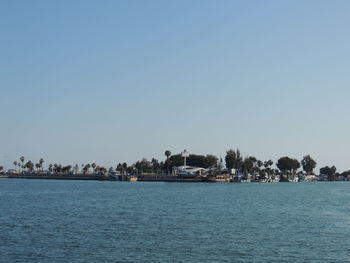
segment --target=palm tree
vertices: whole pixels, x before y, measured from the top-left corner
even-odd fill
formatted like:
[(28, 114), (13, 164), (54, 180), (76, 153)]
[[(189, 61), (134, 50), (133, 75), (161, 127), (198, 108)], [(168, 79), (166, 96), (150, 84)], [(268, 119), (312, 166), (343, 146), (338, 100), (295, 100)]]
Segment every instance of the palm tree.
[(92, 166), (89, 164), (88, 164), (86, 165), (85, 165), (83, 169), (83, 173), (85, 174), (90, 170), (88, 169)]
[(116, 171), (120, 172), (122, 175), (123, 171), (123, 165), (120, 163), (119, 162), (116, 168)]
[(96, 163), (92, 163), (91, 166), (93, 169), (95, 173), (96, 170)]
[(171, 160), (169, 160), (169, 158), (171, 155), (171, 151), (167, 150), (165, 152), (166, 160), (164, 164), (164, 167), (167, 171), (169, 174)]
[(24, 167), (28, 169), (26, 170), (30, 173), (33, 171), (34, 165), (30, 160), (23, 166), (26, 166)]
[(17, 161), (14, 161), (13, 164), (15, 167), (16, 170), (17, 168)]
[(20, 160), (22, 163), (22, 168), (24, 168), (24, 164), (25, 158), (26, 157), (22, 156), (21, 155)]
[(261, 168), (263, 164), (263, 162), (259, 160), (257, 162), (258, 167)]
[(40, 167), (42, 171), (43, 169), (43, 165), (44, 161), (42, 157), (39, 161)]
[(124, 172), (127, 173), (127, 169), (128, 169), (127, 163), (124, 162), (122, 165), (123, 169)]
[(171, 156), (171, 152), (168, 150), (166, 150), (165, 153), (165, 155), (167, 159)]

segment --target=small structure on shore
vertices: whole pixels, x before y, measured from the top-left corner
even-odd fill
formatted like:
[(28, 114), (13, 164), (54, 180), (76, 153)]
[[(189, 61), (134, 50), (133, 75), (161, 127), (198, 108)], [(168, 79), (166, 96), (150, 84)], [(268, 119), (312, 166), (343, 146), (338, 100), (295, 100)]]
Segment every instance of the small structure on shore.
[(186, 159), (190, 156), (189, 152), (185, 149), (181, 154), (181, 155), (184, 159), (184, 163), (183, 166), (181, 166), (173, 168), (173, 175), (178, 177), (180, 179), (194, 179), (194, 178), (207, 176), (209, 170), (204, 168), (199, 167), (187, 166)]
[(206, 176), (208, 175), (209, 169), (201, 168), (201, 167), (183, 166), (178, 166), (180, 167), (175, 167), (173, 170), (173, 175), (177, 175), (179, 177), (188, 177)]

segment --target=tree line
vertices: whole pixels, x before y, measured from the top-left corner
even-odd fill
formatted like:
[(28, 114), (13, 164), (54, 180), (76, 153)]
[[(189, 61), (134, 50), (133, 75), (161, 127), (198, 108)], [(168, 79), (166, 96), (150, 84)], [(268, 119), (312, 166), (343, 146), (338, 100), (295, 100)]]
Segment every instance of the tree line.
[[(203, 155), (190, 154), (187, 158), (187, 165), (190, 166), (221, 170), (229, 173), (245, 175), (253, 174), (257, 175), (262, 179), (274, 175), (282, 175), (281, 179), (288, 179), (289, 176), (295, 176), (301, 173), (308, 175), (313, 175), (317, 162), (309, 155), (304, 156), (300, 162), (296, 159), (285, 156), (278, 159), (276, 163), (271, 160), (259, 160), (253, 156), (245, 156), (244, 158), (239, 149), (235, 150), (231, 149), (227, 151), (224, 160), (226, 165), (223, 165), (223, 160), (211, 154)], [(159, 173), (171, 173), (174, 167), (182, 166), (184, 161), (180, 153), (172, 155), (171, 151), (167, 150), (164, 152), (165, 158), (162, 162), (154, 158), (150, 160), (144, 158), (129, 165), (126, 163), (119, 163), (114, 167), (105, 168), (94, 163), (90, 163), (78, 165), (78, 164), (73, 165), (49, 164), (45, 172), (43, 166), (45, 160), (41, 158), (35, 163), (21, 155), (18, 161), (13, 162), (14, 166), (23, 172), (32, 173), (34, 172), (39, 173), (49, 172), (54, 173), (91, 173), (104, 174), (112, 172), (118, 172), (124, 174)], [(346, 171), (338, 174), (335, 166), (327, 166), (320, 168), (320, 176), (321, 174), (331, 179), (337, 176), (346, 176), (350, 175), (350, 171)]]
[[(234, 169), (234, 174), (258, 174), (262, 178), (263, 178), (269, 175), (281, 175), (281, 180), (287, 180), (291, 176), (295, 176), (303, 174), (308, 175), (315, 175), (314, 170), (316, 167), (317, 163), (309, 154), (303, 157), (300, 162), (297, 159), (286, 156), (279, 158), (275, 164), (276, 169), (271, 166), (274, 164), (272, 160), (261, 161), (256, 158), (252, 156), (245, 157), (243, 158), (239, 150), (234, 150), (230, 149), (230, 150), (226, 152), (225, 161), (227, 169)], [(333, 165), (332, 167), (327, 166), (320, 168), (319, 175), (325, 176), (329, 180), (333, 180), (337, 177), (341, 176), (346, 177), (350, 175), (350, 170), (342, 173), (337, 173), (337, 168)]]
[[(165, 160), (161, 161), (155, 158), (149, 160), (145, 158), (141, 159), (130, 165), (126, 163), (119, 163), (114, 167), (109, 167), (108, 169), (95, 163), (90, 163), (78, 165), (79, 164), (71, 165), (64, 165), (55, 163), (53, 164), (49, 164), (46, 171), (43, 170), (44, 159), (42, 158), (36, 163), (26, 159), (23, 155), (18, 160), (13, 162), (14, 167), (22, 172), (31, 173), (49, 172), (54, 173), (78, 173), (80, 172), (85, 174), (90, 172), (94, 173), (103, 174), (109, 172), (117, 172), (125, 174), (157, 173), (170, 173), (174, 167), (177, 167), (183, 165), (183, 159), (179, 153), (174, 155), (168, 150), (164, 152)], [(210, 168), (217, 167), (218, 163), (218, 158), (213, 155), (199, 155), (191, 154), (187, 159), (187, 165), (206, 168)]]

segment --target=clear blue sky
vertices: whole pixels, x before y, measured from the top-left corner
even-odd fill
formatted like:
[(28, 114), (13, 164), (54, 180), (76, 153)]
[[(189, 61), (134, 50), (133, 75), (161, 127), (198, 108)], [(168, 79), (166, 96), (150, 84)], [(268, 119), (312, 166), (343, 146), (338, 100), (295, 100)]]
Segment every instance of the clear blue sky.
[(36, 162), (42, 156), (47, 164), (54, 161), (66, 164), (94, 162), (108, 167), (119, 162), (133, 162), (143, 157), (163, 159), (166, 148), (177, 154), (186, 147), (191, 153), (202, 154), (211, 153), (223, 157), (229, 148), (239, 148), (244, 155), (254, 155), (262, 160), (273, 159), (286, 155), (299, 159), (310, 153), (322, 165), (336, 165), (339, 170), (349, 169), (350, 129), (350, 73), (350, 1), (296, 1), (206, 1), (202, 0), (166, 1), (24, 1), (9, 0), (0, 2), (0, 121), (0, 163), (10, 164), (22, 155)]

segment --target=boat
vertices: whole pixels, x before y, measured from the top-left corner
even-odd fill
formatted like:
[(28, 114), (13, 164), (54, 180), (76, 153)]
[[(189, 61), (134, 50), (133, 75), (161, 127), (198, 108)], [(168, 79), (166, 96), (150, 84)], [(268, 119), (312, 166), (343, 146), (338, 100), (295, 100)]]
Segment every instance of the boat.
[(187, 170), (183, 170), (181, 171), (180, 171), (177, 173), (177, 177), (180, 179), (193, 179), (199, 176), (198, 174), (186, 171)]
[(135, 176), (131, 176), (129, 180), (131, 181), (129, 182), (137, 182), (138, 180), (139, 179)]

